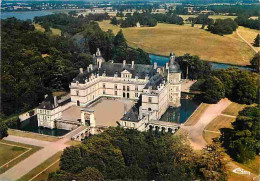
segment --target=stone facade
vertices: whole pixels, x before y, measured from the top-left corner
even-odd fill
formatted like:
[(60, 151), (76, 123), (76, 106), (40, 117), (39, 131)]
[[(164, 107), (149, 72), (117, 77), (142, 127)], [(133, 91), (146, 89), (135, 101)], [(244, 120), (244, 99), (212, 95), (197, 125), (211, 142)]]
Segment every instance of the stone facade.
[[(120, 123), (122, 127), (133, 128), (143, 131), (148, 129), (147, 126), (149, 121), (158, 121), (165, 112), (169, 106), (176, 107), (180, 107), (181, 79), (181, 73), (178, 65), (175, 61), (175, 57), (173, 53), (170, 54), (170, 61), (163, 67), (157, 66), (157, 62), (152, 65), (147, 65), (135, 64), (133, 60), (129, 65), (124, 61), (121, 63), (106, 62), (102, 57), (100, 50), (98, 49), (96, 54), (93, 57), (93, 63), (89, 65), (85, 71), (81, 68), (77, 77), (73, 79), (70, 85), (70, 92), (72, 104), (79, 106), (83, 108), (101, 97), (125, 98), (137, 101), (137, 104), (131, 108), (129, 112), (125, 113)], [(60, 110), (54, 106), (52, 106), (52, 110), (37, 109), (37, 113), (39, 116), (39, 125), (52, 128), (54, 123), (49, 123), (48, 119), (51, 120), (59, 119), (61, 116)], [(46, 118), (46, 113), (50, 114)]]

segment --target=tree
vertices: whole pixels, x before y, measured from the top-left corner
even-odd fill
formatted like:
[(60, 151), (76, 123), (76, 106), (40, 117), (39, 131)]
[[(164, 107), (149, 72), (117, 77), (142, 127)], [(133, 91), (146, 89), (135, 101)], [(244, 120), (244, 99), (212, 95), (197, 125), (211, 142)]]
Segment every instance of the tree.
[(123, 34), (122, 29), (120, 29), (120, 30), (117, 34), (114, 39), (114, 44), (116, 47), (119, 46), (126, 48), (127, 46), (126, 40)]
[(255, 39), (254, 42), (254, 46), (256, 47), (260, 47), (260, 35), (258, 34)]
[(118, 18), (114, 17), (112, 18), (110, 23), (114, 25), (117, 25), (118, 23), (117, 19)]
[[(48, 180), (52, 181), (57, 180), (91, 180), (146, 180), (172, 180), (172, 178), (179, 180), (191, 180), (195, 179), (200, 180), (210, 180), (214, 176), (219, 180), (225, 180), (225, 169), (222, 162), (222, 158), (219, 149), (212, 147), (212, 149), (206, 151), (201, 154), (194, 152), (190, 146), (186, 137), (168, 134), (158, 134), (156, 135), (152, 132), (142, 132), (132, 129), (125, 129), (111, 127), (99, 135), (95, 135), (85, 140), (83, 144), (67, 148), (61, 157), (60, 170), (55, 173), (50, 174)], [(68, 166), (75, 161), (77, 162), (71, 167)], [(74, 158), (75, 150), (77, 150)], [(81, 158), (77, 157), (81, 154)]]
[(258, 52), (258, 54), (257, 52), (251, 61), (250, 60), (251, 65), (256, 71), (256, 72), (260, 73), (260, 52)]
[(215, 76), (211, 76), (211, 77), (207, 79), (204, 83), (204, 88), (202, 88), (206, 91), (203, 94), (203, 100), (208, 103), (216, 103), (221, 99), (225, 97), (225, 91), (223, 83), (216, 77)]
[(8, 136), (8, 128), (6, 124), (2, 121), (0, 123), (0, 139), (1, 139)]
[(246, 107), (244, 110), (240, 111), (238, 117), (237, 117), (235, 122), (232, 123), (232, 129), (228, 128), (224, 129), (221, 130), (221, 135), (220, 140), (223, 146), (227, 149), (227, 153), (235, 160), (239, 162), (244, 163), (248, 162), (249, 160), (253, 160), (260, 150), (260, 115), (260, 108), (255, 106), (256, 107)]
[(223, 35), (228, 34), (232, 34), (238, 27), (237, 23), (233, 20), (229, 18), (227, 19), (217, 19), (214, 24), (210, 23), (209, 22), (208, 30), (215, 34)]

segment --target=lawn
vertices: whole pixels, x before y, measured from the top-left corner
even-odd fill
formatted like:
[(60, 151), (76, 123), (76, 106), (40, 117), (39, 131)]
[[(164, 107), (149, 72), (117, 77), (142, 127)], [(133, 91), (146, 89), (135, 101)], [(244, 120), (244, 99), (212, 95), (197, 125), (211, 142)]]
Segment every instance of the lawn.
[(42, 180), (47, 180), (49, 173), (54, 172), (59, 169), (59, 160), (62, 153), (62, 151), (57, 153), (51, 157), (35, 168), (18, 180), (21, 181), (26, 181), (31, 180), (35, 181)]
[(200, 104), (200, 105), (195, 111), (188, 119), (184, 124), (186, 126), (194, 126), (199, 120), (201, 116), (205, 111), (208, 107), (210, 105), (203, 103)]
[(31, 138), (39, 140), (46, 141), (54, 142), (59, 140), (59, 138), (54, 136), (43, 135), (35, 133), (30, 132), (26, 132), (18, 130), (12, 129), (8, 129), (8, 134), (11, 135), (23, 137)]
[(220, 128), (231, 128), (231, 123), (235, 121), (235, 118), (222, 115), (220, 115), (218, 116), (208, 124), (205, 128), (205, 130), (213, 131), (217, 131), (218, 132)]
[(0, 143), (0, 174), (4, 173), (4, 172), (23, 160), (25, 159), (37, 151), (41, 149), (41, 147), (40, 147), (29, 145), (14, 142), (3, 140), (1, 140)]
[(233, 116), (237, 116), (239, 112), (239, 111), (243, 110), (246, 106), (245, 104), (240, 104), (232, 102), (222, 113), (225, 114)]
[(208, 144), (210, 144), (211, 143), (213, 138), (216, 138), (220, 136), (220, 132), (219, 129), (222, 128), (230, 128), (232, 127), (231, 124), (234, 120), (235, 122), (235, 118), (221, 115), (219, 115), (206, 126), (203, 132), (203, 137)]
[[(167, 24), (160, 23), (155, 27), (146, 27), (136, 28), (138, 27), (124, 28), (122, 29), (125, 36), (130, 46), (136, 48), (143, 48), (146, 52), (161, 55), (166, 55), (168, 56), (171, 51), (175, 52), (177, 56), (187, 53), (194, 55), (199, 55), (202, 59), (217, 62), (240, 65), (248, 65), (251, 59), (254, 55), (254, 51), (234, 33), (231, 35), (221, 36), (213, 34), (205, 30), (196, 27), (192, 27), (189, 25), (183, 26), (179, 25)], [(110, 24), (110, 21), (103, 21), (99, 23), (100, 27), (104, 30), (112, 29), (114, 33), (117, 33), (121, 28)]]

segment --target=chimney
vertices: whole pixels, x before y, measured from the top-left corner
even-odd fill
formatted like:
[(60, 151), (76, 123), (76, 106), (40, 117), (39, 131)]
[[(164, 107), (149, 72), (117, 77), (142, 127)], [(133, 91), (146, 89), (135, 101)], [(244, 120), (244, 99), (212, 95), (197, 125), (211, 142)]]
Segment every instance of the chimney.
[(134, 61), (132, 61), (132, 65), (131, 68), (134, 68)]
[(166, 68), (168, 71), (169, 68), (168, 61), (166, 64)]
[(126, 60), (123, 60), (123, 66), (124, 68), (126, 64)]
[(157, 62), (154, 62), (154, 69), (157, 69)]
[(79, 70), (81, 75), (82, 73), (83, 75), (83, 68), (81, 68)]
[(57, 107), (58, 106), (57, 102), (57, 98), (58, 97), (54, 96), (54, 106)]

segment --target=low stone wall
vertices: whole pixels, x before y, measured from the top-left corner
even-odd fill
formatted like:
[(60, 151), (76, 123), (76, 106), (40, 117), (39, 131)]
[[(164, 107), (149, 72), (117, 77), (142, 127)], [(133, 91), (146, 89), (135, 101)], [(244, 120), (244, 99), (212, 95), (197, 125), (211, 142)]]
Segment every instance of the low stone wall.
[(78, 125), (66, 122), (64, 122), (58, 121), (56, 124), (57, 127), (55, 128), (59, 129), (72, 130), (73, 130), (77, 128), (78, 126)]

